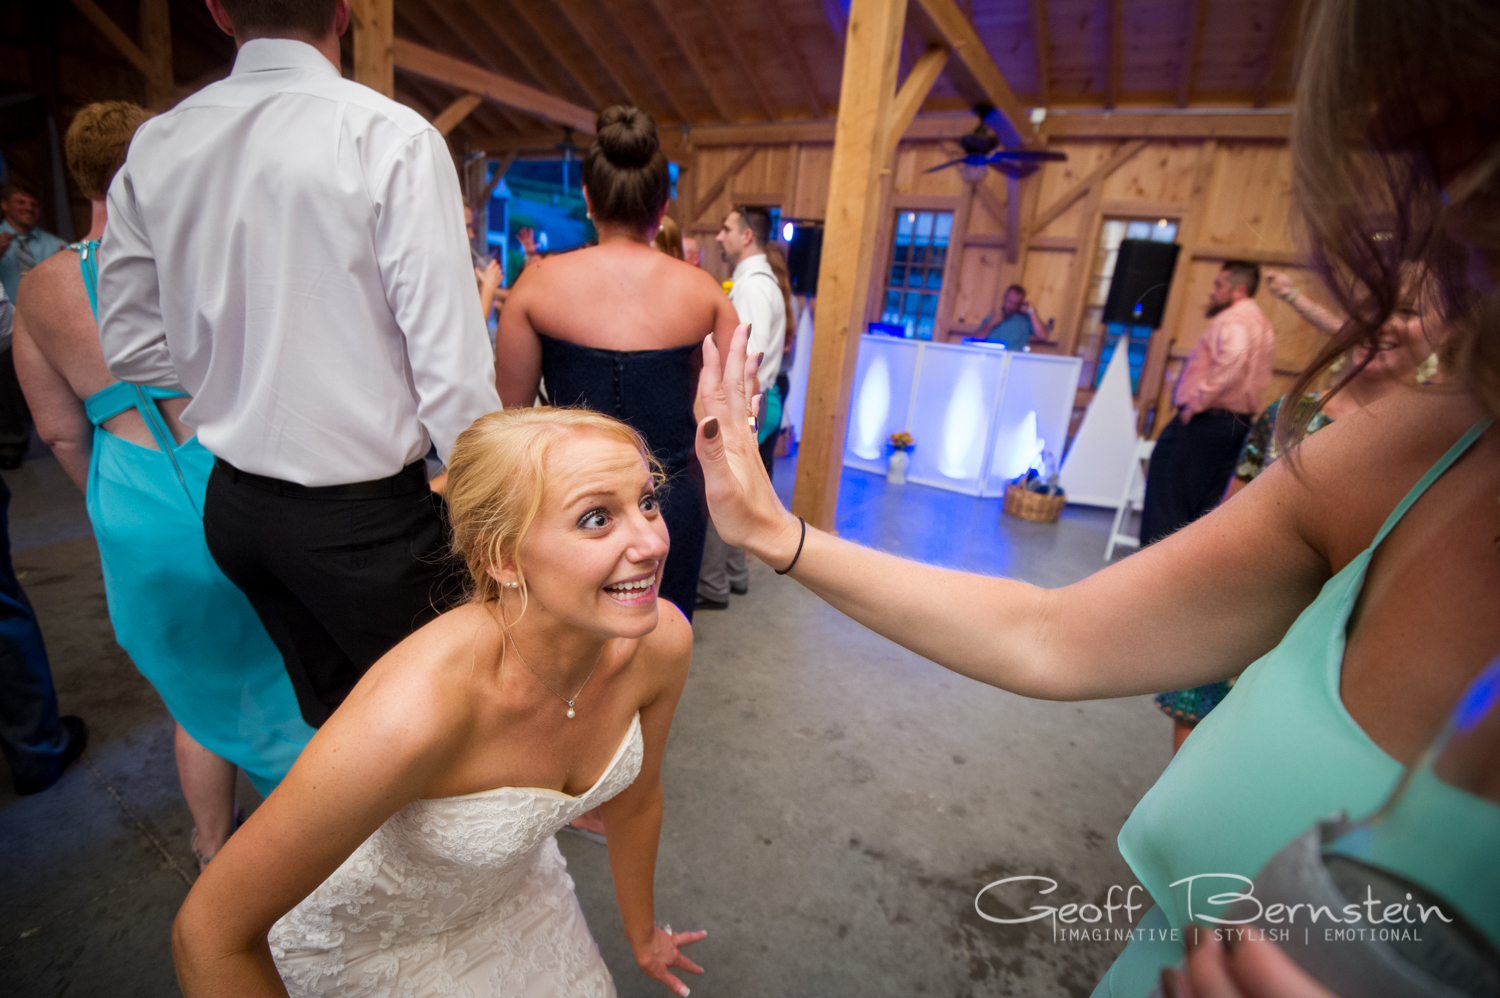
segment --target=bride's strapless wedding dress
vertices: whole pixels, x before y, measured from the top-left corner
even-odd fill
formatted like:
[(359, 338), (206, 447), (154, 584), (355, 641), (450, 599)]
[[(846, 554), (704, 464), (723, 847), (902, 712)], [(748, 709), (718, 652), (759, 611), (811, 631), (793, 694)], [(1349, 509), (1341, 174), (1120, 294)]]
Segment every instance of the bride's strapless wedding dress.
[(568, 822), (626, 789), (640, 772), (643, 744), (638, 713), (598, 783), (579, 798), (540, 788), (501, 788), (457, 797), (415, 801), (394, 814), (317, 889), (275, 924), (269, 935), (271, 952), (291, 996), (521, 998), (614, 997), (615, 989), (582, 914), (554, 834)]

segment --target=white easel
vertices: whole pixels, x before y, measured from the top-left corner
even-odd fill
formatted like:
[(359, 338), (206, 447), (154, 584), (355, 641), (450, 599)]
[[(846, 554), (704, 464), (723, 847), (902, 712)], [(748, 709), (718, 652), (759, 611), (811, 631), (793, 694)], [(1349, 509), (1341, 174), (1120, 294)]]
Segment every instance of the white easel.
[(1111, 561), (1116, 546), (1140, 548), (1139, 525), (1134, 535), (1122, 532), (1132, 512), (1139, 513), (1143, 511), (1148, 466), (1155, 444), (1155, 440), (1137, 439), (1130, 473), (1113, 522), (1104, 557), (1105, 562)]

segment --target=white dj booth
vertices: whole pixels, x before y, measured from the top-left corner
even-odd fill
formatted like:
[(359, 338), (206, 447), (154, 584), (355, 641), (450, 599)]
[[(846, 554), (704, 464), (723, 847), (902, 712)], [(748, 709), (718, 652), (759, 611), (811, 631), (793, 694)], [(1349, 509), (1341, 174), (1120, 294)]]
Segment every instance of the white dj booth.
[(935, 343), (868, 333), (862, 335), (853, 383), (843, 464), (883, 475), (888, 467), (890, 434), (906, 429), (916, 439), (906, 478), (913, 482), (977, 496), (1003, 496), (1006, 480), (1019, 476), (1032, 466), (1041, 467), (1040, 454), (1049, 450), (1061, 464), (1082, 362), (1080, 358), (1008, 351), (999, 345)]

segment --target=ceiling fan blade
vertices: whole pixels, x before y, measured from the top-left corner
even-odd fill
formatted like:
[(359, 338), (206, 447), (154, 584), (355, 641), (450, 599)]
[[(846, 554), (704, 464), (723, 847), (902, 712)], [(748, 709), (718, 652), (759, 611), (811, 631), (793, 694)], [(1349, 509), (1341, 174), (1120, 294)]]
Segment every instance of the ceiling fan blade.
[(1069, 158), (1066, 153), (1054, 150), (1007, 149), (995, 152), (990, 158), (992, 162), (998, 160), (1027, 161), (1037, 162), (1046, 161), (1065, 161)]
[(924, 171), (924, 173), (930, 173), (965, 163), (968, 157), (965, 157), (947, 162)]
[(989, 167), (1013, 179), (1020, 179), (1029, 176), (1040, 169), (1040, 163), (1032, 161), (1007, 161), (1003, 162), (991, 161)]

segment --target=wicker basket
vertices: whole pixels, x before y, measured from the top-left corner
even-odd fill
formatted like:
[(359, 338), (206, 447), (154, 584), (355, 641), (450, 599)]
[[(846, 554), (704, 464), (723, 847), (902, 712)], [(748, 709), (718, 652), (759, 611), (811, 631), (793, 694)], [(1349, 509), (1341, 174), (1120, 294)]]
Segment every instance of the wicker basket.
[(1044, 523), (1056, 522), (1067, 500), (1065, 495), (1060, 492), (1053, 496), (1031, 491), (1013, 484), (1007, 484), (1003, 506), (1004, 513), (1029, 521)]

